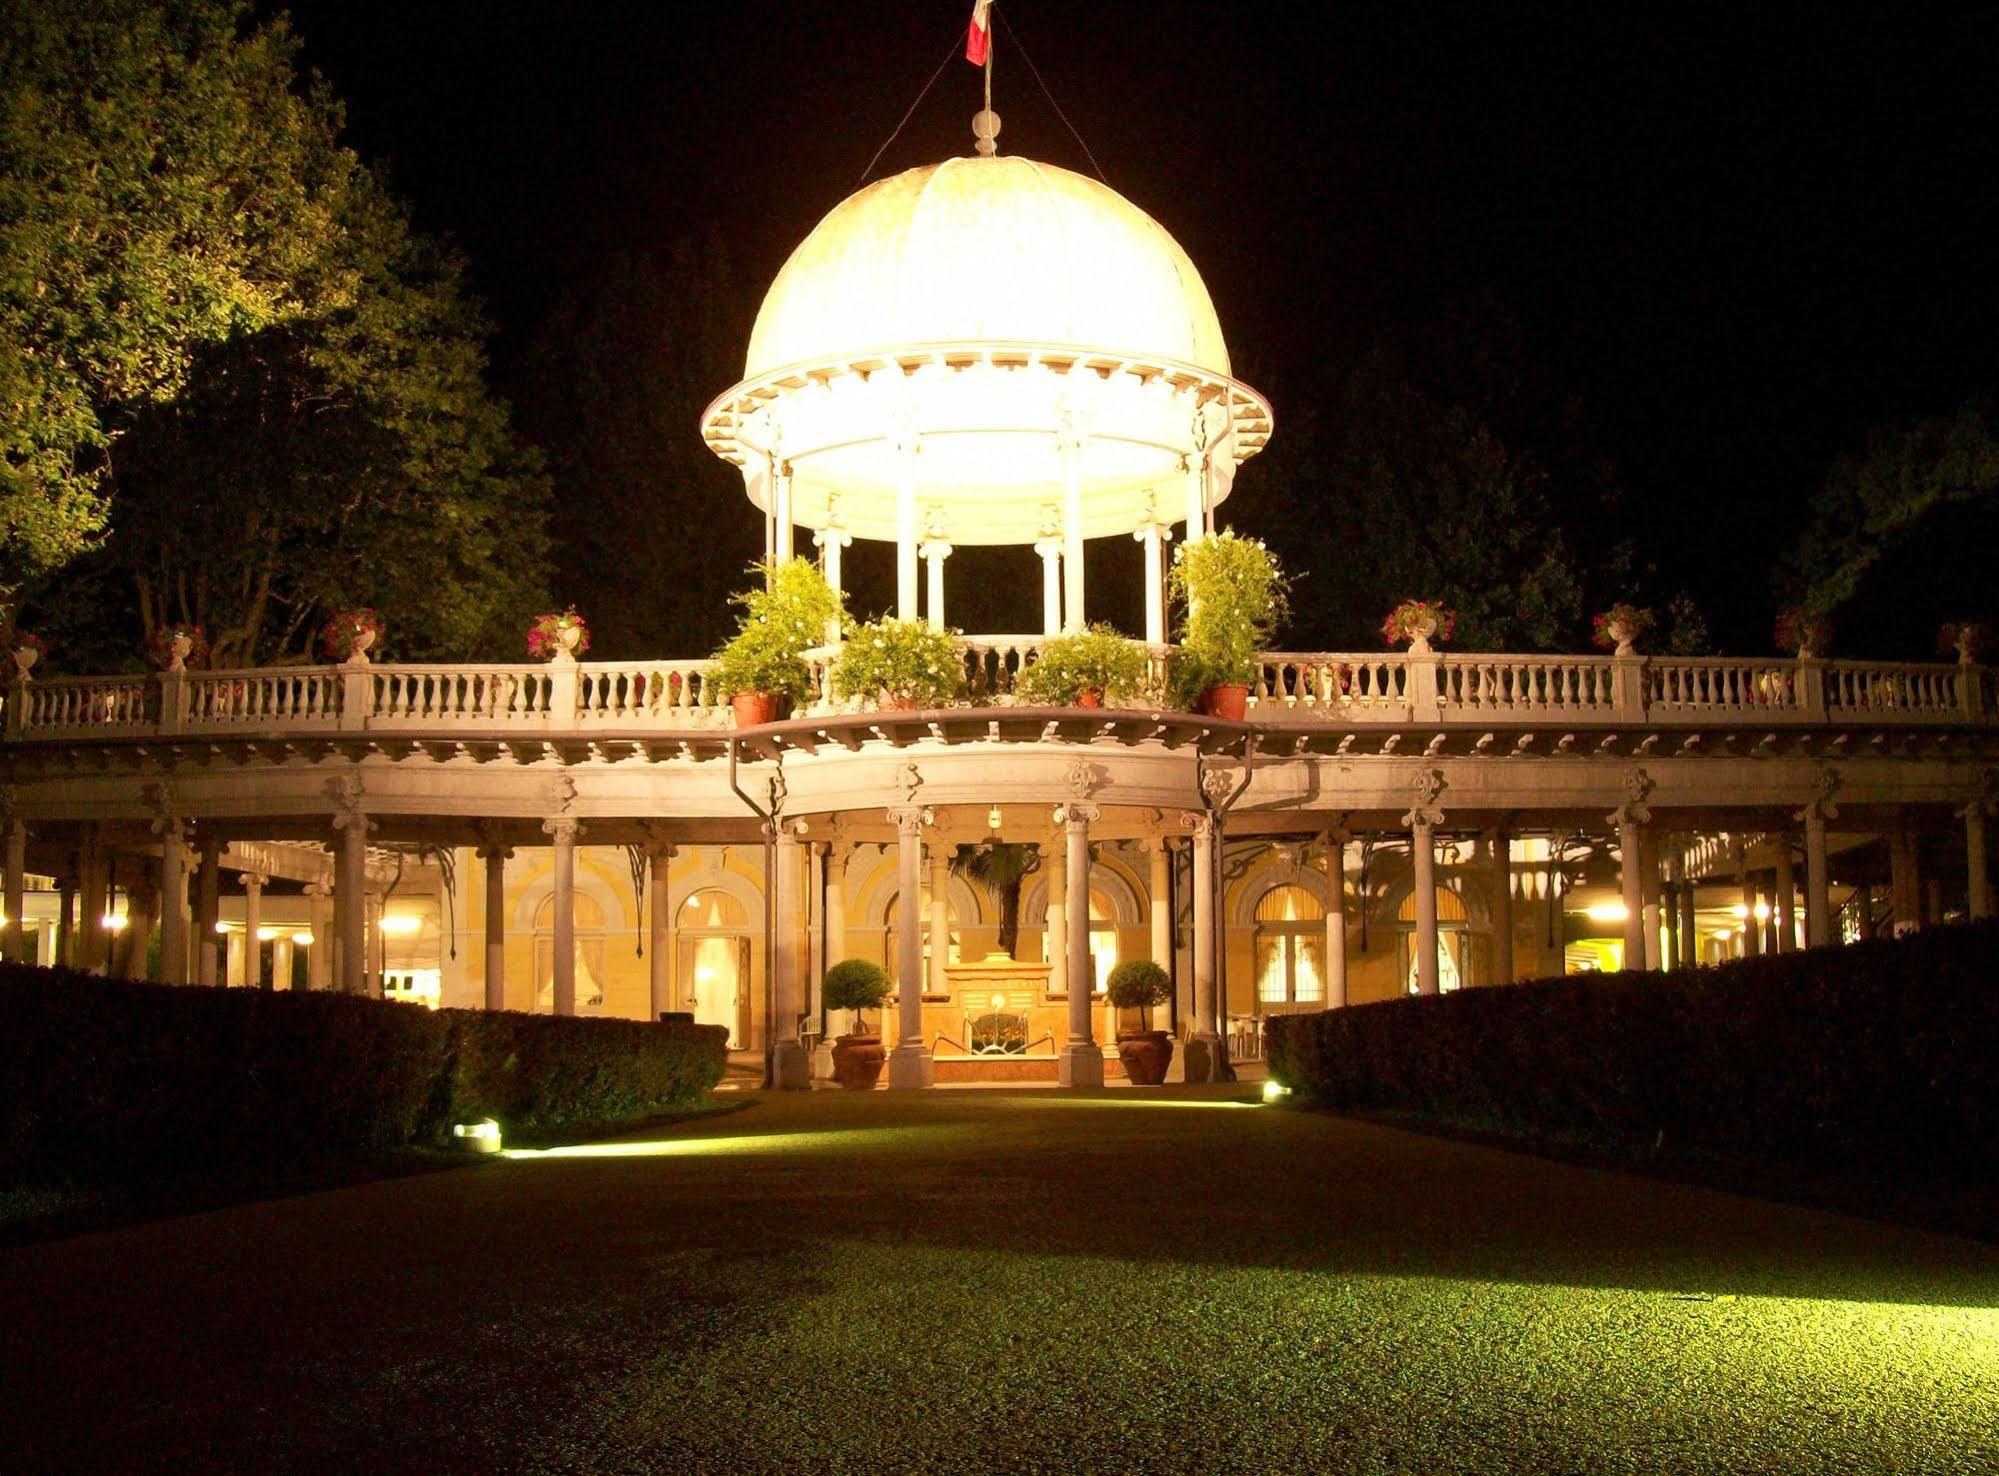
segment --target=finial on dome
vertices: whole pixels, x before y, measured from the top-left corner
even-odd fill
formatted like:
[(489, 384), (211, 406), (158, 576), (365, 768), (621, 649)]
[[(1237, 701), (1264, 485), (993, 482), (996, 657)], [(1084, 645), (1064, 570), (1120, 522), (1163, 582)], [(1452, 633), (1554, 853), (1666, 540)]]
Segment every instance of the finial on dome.
[(993, 156), (997, 150), (996, 140), (1001, 128), (1001, 117), (989, 107), (978, 112), (971, 122), (976, 141), (975, 147), (978, 154), (985, 157)]

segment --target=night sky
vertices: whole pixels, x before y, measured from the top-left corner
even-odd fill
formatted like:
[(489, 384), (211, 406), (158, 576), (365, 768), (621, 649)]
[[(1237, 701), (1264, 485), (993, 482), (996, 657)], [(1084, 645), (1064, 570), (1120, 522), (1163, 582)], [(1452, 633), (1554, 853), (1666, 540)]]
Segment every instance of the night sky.
[[(1247, 7), (1004, 0), (1012, 25), (1111, 184), (1173, 231), (1203, 271), (1239, 367), (1276, 401), (1280, 446), (1287, 408), (1312, 399), (1350, 357), (1477, 298), (1502, 304), (1557, 384), (1581, 397), (1586, 435), (1617, 466), (1640, 555), (1703, 598), (1724, 641), (1767, 648), (1770, 571), (1831, 462), (1884, 420), (1946, 412), (1993, 387), (1999, 304), (1993, 245), (1999, 222), (1999, 8), (1973, 16), (1901, 6), (1837, 24), (1813, 7), (1417, 6)], [(703, 225), (723, 231), (744, 280), (762, 285), (819, 217), (858, 185), (864, 166), (964, 28), (967, 0), (735, 7), (325, 0), (288, 6), (313, 64), (348, 104), (348, 139), (410, 199), (419, 224), (456, 240), (497, 323), (495, 378), (510, 396), (520, 350), (564, 284), (587, 286), (616, 252), (656, 251)], [(1001, 27), (996, 80), (1004, 150), (1091, 172)], [(870, 178), (967, 150), (979, 73), (954, 60)], [(1560, 515), (1578, 526), (1601, 510), (1572, 505)]]

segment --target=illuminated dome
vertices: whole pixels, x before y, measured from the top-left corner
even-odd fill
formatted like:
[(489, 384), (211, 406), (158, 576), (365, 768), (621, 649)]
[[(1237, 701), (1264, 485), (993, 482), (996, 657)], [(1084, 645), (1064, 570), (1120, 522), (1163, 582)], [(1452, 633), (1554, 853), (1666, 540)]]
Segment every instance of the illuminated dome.
[(1106, 186), (1069, 171), (1016, 156), (951, 159), (872, 184), (836, 207), (794, 252), (767, 293), (749, 344), (745, 377), (870, 350), (974, 342), (1064, 345), (1163, 358), (1227, 377), (1230, 363), (1210, 298), (1191, 260), (1159, 224)]
[(1025, 545), (1052, 538), (1126, 536), (1143, 526), (1194, 517), (1226, 496), (1235, 465), (1261, 448), (1271, 429), (1268, 403), (1234, 378), (1213, 305), (1194, 264), (1160, 225), (1108, 187), (1063, 169), (1017, 157), (957, 157), (874, 183), (837, 205), (794, 252), (767, 293), (750, 340), (744, 380), (708, 408), (702, 432), (715, 452), (742, 467), (752, 502), (792, 524), (901, 543), (908, 566), (916, 541)]

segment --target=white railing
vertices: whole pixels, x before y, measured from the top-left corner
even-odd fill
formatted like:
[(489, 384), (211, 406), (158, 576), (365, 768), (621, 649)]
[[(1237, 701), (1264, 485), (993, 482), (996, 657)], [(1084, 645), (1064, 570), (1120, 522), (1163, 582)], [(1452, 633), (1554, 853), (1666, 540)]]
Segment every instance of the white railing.
[[(1261, 655), (1250, 701), (1252, 718), (1349, 725), (1466, 724), (1704, 725), (1747, 729), (1832, 722), (1991, 727), (1995, 722), (1991, 672), (1966, 665), (1750, 659), (1271, 652)], [(6, 733), (13, 738), (113, 733), (381, 731), (630, 732), (726, 729), (734, 721), (704, 659), (687, 661), (488, 664), (350, 664), (19, 681), (6, 693)], [(978, 705), (1009, 705), (1022, 672), (1039, 658), (1048, 638), (1037, 635), (972, 635), (963, 638), (967, 699)], [(833, 698), (830, 678), (839, 650), (824, 646), (805, 654), (812, 688), (801, 714), (822, 715), (863, 709), (864, 698)], [(1150, 651), (1155, 681), (1163, 676), (1168, 651)]]
[(1607, 660), (1584, 657), (1524, 655), (1448, 655), (1439, 659), (1439, 700), (1445, 707), (1470, 712), (1530, 716), (1607, 715), (1615, 705), (1613, 664)]
[(500, 726), (544, 724), (551, 715), (551, 679), (548, 665), (509, 664), (488, 666), (404, 665), (371, 667), (372, 697), (369, 726), (455, 726), (473, 722)]
[(338, 724), (340, 688), (337, 667), (301, 667), (297, 668), (224, 670), (189, 673), (184, 684), (186, 697), (185, 722), (189, 730), (242, 728), (256, 726), (285, 728), (332, 727)]

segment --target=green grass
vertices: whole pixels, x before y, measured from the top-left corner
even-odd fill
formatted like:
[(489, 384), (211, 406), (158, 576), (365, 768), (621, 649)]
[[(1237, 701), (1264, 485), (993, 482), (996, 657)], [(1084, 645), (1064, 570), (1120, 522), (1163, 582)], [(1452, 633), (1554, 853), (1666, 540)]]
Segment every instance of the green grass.
[(436, 1469), (572, 1470), (1618, 1472), (1968, 1472), (1999, 1464), (1999, 1250), (1960, 1240), (1217, 1097), (1112, 1091), (1096, 1097), (991, 1093), (763, 1099), (744, 1112), (626, 1140), (626, 1156), (539, 1154), (0, 1256), (0, 1381), (19, 1391), (0, 1427), (23, 1470), (80, 1463), (260, 1467), (415, 1461)]

